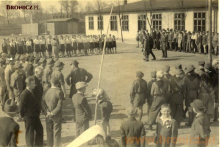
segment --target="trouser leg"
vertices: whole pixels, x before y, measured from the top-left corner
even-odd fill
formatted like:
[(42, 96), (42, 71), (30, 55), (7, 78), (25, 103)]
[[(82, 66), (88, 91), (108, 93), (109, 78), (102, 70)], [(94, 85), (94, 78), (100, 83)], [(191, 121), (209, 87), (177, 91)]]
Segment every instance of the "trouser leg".
[(54, 140), (53, 135), (53, 129), (54, 125), (53, 127), (53, 122), (50, 118), (46, 117), (46, 123), (47, 137), (47, 146), (49, 147), (53, 147)]
[(34, 119), (29, 117), (25, 118), (25, 134), (26, 146), (31, 147), (35, 146), (34, 145), (34, 127), (35, 129), (34, 123)]
[(61, 127), (62, 117), (59, 117), (61, 118), (57, 121), (55, 121), (53, 122), (54, 128), (53, 127), (54, 137), (54, 146), (56, 147), (60, 147), (61, 145), (61, 129), (62, 125)]
[(156, 58), (152, 50), (150, 52), (151, 56), (152, 54), (153, 59), (157, 59)]
[(39, 117), (36, 117), (35, 120), (34, 124), (35, 122), (35, 129), (34, 127), (36, 134), (35, 141), (35, 145), (41, 147), (43, 146), (43, 126), (42, 125)]

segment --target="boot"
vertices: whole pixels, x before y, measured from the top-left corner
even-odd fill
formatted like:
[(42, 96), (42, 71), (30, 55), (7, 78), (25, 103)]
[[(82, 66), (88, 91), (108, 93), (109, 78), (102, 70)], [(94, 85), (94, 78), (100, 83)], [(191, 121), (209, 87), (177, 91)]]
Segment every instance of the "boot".
[(193, 112), (188, 112), (189, 116), (188, 122), (184, 124), (186, 125), (184, 126), (191, 126), (193, 118)]

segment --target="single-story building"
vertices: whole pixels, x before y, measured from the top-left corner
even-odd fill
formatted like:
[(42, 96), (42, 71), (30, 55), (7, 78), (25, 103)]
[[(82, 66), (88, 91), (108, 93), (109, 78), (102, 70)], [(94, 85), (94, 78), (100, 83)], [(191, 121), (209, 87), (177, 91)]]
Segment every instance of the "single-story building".
[(78, 24), (79, 20), (75, 18), (58, 18), (54, 19), (51, 19), (47, 20), (47, 28), (48, 34), (52, 35), (69, 34), (74, 34), (78, 33), (78, 26), (79, 28)]
[[(142, 27), (146, 30), (150, 30), (150, 27), (154, 28), (163, 29), (185, 30), (193, 32), (194, 31), (208, 31), (209, 25), (208, 0), (154, 0), (156, 1), (151, 0), (153, 2), (151, 5), (150, 0), (141, 1), (136, 2), (113, 7), (113, 11), (110, 19), (109, 34), (115, 35), (117, 38), (121, 38), (121, 28), (122, 28), (123, 36), (125, 38), (135, 38), (137, 31), (141, 29)], [(98, 11), (88, 12), (85, 16), (85, 21), (86, 35), (90, 35), (94, 34), (97, 35), (101, 33), (105, 34), (108, 26), (111, 8), (102, 9), (100, 14)], [(219, 23), (218, 8), (218, 0), (213, 0), (212, 9), (212, 29), (214, 33), (219, 31), (218, 21)], [(121, 23), (123, 27), (120, 27), (119, 16), (119, 9), (120, 11), (122, 20)]]

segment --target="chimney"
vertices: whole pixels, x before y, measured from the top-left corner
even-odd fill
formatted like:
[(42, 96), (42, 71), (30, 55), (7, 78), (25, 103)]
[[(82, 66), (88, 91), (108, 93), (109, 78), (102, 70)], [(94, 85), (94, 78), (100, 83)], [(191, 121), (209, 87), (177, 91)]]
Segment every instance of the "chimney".
[(124, 5), (128, 4), (127, 3), (127, 0), (124, 0)]

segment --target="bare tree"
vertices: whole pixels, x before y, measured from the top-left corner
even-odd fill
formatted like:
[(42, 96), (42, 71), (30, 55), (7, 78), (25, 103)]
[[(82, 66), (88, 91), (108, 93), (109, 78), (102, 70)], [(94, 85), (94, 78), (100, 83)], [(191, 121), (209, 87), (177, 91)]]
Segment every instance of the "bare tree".
[(4, 16), (5, 16), (7, 23), (8, 24), (10, 24), (9, 19), (11, 15), (10, 11), (11, 13), (11, 10), (7, 10), (6, 7), (6, 6), (11, 4), (13, 2), (11, 1), (2, 1), (0, 5), (1, 8), (0, 11), (3, 15)]
[(122, 26), (123, 22), (123, 16), (124, 8), (125, 4), (124, 6), (124, 1), (118, 0), (116, 0), (112, 2), (112, 5), (117, 6), (115, 8), (119, 18), (119, 22), (121, 35), (122, 43), (124, 41), (123, 38), (123, 30)]
[(79, 4), (77, 0), (69, 0), (69, 4), (70, 14), (73, 16), (76, 11), (77, 13), (78, 6)]
[(94, 11), (94, 7), (92, 3), (91, 2), (87, 2), (85, 8), (86, 13), (87, 12), (91, 12)]
[(49, 7), (49, 11), (51, 14), (55, 14), (53, 13), (56, 12), (56, 9), (54, 5), (50, 5)]
[(59, 1), (61, 8), (61, 17), (62, 15), (62, 11), (64, 11), (68, 16), (69, 10), (69, 5), (68, 1), (59, 0), (61, 1)]

